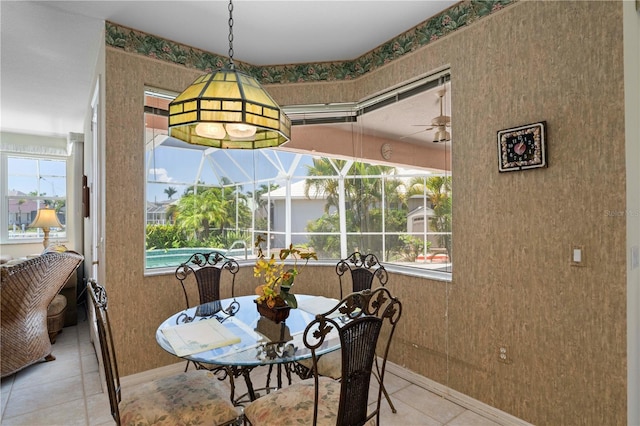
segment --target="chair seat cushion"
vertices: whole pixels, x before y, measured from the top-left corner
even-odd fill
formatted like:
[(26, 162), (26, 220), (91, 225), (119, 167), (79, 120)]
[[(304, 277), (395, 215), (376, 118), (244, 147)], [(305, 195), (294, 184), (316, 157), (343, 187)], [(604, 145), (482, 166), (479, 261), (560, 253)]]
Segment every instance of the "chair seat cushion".
[[(318, 362), (318, 375), (330, 377), (334, 379), (340, 379), (342, 374), (341, 355), (341, 350), (330, 352), (319, 357)], [(313, 368), (313, 361), (309, 358), (297, 362), (310, 370)]]
[(47, 311), (47, 316), (50, 317), (56, 316), (64, 312), (67, 305), (67, 300), (65, 296), (60, 294), (57, 294), (52, 301), (48, 306)]
[(228, 398), (229, 392), (227, 388), (219, 382), (213, 373), (202, 370), (193, 370), (188, 372), (160, 379), (133, 387), (123, 389), (123, 399), (119, 406), (122, 425), (165, 425), (169, 426), (206, 424), (211, 425), (221, 425), (238, 418), (238, 412)]
[(334, 379), (340, 379), (342, 374), (342, 355), (340, 349), (323, 355), (319, 358), (318, 363), (318, 371), (320, 375), (326, 376), (330, 377)]
[[(297, 425), (313, 425), (314, 399), (314, 379), (307, 379), (261, 397), (246, 407), (244, 412), (245, 416), (254, 426), (265, 425), (276, 425), (280, 426)], [(335, 426), (338, 412), (340, 393), (340, 383), (328, 377), (319, 377), (319, 401), (317, 425), (328, 425)], [(375, 426), (375, 418), (365, 424)]]

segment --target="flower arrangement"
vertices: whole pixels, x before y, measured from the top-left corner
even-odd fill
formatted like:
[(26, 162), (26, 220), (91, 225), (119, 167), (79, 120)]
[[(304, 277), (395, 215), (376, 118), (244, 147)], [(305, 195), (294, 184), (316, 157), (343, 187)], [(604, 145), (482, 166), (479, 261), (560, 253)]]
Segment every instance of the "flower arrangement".
[[(290, 245), (288, 249), (280, 250), (279, 257), (280, 262), (276, 262), (275, 256), (273, 253), (270, 258), (266, 259), (261, 246), (265, 240), (260, 234), (256, 239), (255, 246), (257, 250), (257, 259), (254, 268), (254, 277), (263, 277), (263, 283), (256, 287), (257, 303), (265, 302), (269, 308), (288, 305), (292, 308), (297, 308), (297, 301), (294, 294), (290, 293), (289, 291), (293, 285), (295, 277), (300, 274), (302, 267), (298, 268), (298, 259), (305, 260), (304, 267), (311, 258), (317, 260), (317, 255), (314, 251), (303, 250)], [(285, 269), (284, 261), (290, 257), (294, 259), (293, 268)]]

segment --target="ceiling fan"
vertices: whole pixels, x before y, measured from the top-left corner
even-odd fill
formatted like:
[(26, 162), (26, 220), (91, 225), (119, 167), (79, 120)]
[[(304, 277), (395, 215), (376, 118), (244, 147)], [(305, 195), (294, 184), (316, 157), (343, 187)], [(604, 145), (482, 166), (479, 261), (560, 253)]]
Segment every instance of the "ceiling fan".
[[(447, 142), (451, 140), (450, 132), (446, 130), (451, 126), (451, 117), (443, 114), (443, 99), (446, 92), (444, 87), (439, 90), (436, 93), (439, 98), (440, 108), (440, 114), (432, 119), (431, 124), (426, 128), (418, 132), (406, 136), (401, 139), (415, 135), (424, 131), (430, 131), (435, 129), (433, 143)], [(420, 127), (424, 125), (416, 125)]]

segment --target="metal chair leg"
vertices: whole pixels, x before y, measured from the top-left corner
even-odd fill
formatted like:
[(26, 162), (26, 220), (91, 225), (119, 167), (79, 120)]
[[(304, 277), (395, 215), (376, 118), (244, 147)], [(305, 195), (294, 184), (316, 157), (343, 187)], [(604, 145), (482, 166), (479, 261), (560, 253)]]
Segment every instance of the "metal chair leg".
[(383, 393), (391, 409), (393, 414), (397, 413), (397, 411), (390, 398), (383, 383), (378, 380), (380, 385), (382, 388)]
[(375, 376), (389, 405), (391, 409), (394, 414), (398, 412), (393, 404), (384, 384), (380, 378), (379, 371), (378, 361), (376, 356), (375, 361), (376, 371), (374, 372), (374, 376)]

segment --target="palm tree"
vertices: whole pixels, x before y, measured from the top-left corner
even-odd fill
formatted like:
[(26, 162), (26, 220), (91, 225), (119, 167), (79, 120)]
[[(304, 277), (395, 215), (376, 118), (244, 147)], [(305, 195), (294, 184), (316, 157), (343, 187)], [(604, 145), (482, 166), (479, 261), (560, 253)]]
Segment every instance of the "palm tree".
[(335, 176), (346, 164), (346, 160), (334, 160), (335, 168), (330, 158), (321, 158), (319, 159), (313, 159), (313, 166), (307, 166), (308, 176), (305, 182), (305, 196), (310, 199), (310, 189), (314, 188), (317, 195), (322, 195), (326, 196), (326, 201), (324, 209), (327, 214), (331, 207), (339, 208), (339, 186), (338, 179), (313, 178), (312, 176)]
[(167, 187), (164, 191), (165, 194), (167, 195), (168, 199), (172, 199), (172, 196), (178, 192), (176, 188), (169, 186), (171, 187)]
[(220, 238), (224, 239), (224, 234), (227, 229), (232, 228), (244, 229), (248, 227), (251, 221), (251, 214), (247, 201), (246, 195), (241, 192), (242, 187), (233, 186), (228, 178), (222, 178), (220, 187), (204, 187), (197, 185), (189, 187), (178, 201), (176, 208), (175, 223), (187, 235), (192, 235), (194, 239), (205, 243), (211, 238), (211, 229), (217, 229)]
[(22, 214), (21, 207), (26, 201), (26, 199), (19, 199), (17, 203), (18, 205), (18, 225), (22, 225)]
[[(259, 189), (255, 190), (255, 203), (257, 208), (262, 211), (262, 215), (266, 217), (268, 213), (268, 201), (266, 197), (261, 197), (265, 194), (281, 187), (277, 184), (272, 183), (268, 185), (262, 184)], [(254, 194), (250, 192), (247, 195), (253, 198)]]
[(452, 202), (451, 198), (452, 186), (452, 180), (451, 176), (435, 176), (427, 178), (415, 178), (411, 180), (407, 193), (409, 195), (426, 195), (430, 205), (434, 212), (434, 216), (430, 220), (431, 229), (436, 232), (446, 233), (438, 237), (440, 245), (446, 248), (449, 259), (452, 259), (451, 246), (451, 224)]
[(251, 221), (251, 212), (247, 202), (248, 196), (242, 192), (242, 186), (232, 184), (231, 180), (225, 177), (220, 180), (223, 186), (219, 191), (219, 196), (224, 202), (224, 206), (226, 213), (218, 223), (218, 227), (221, 233), (224, 233), (225, 228), (230, 228), (237, 229), (250, 227)]
[(378, 176), (385, 174), (390, 174), (394, 171), (393, 167), (374, 165), (358, 162), (354, 163), (348, 174), (350, 176), (357, 176), (360, 178), (349, 179), (345, 181), (345, 191), (348, 200), (351, 200), (350, 205), (353, 216), (354, 224), (358, 227), (361, 232), (365, 232), (374, 231), (371, 216), (375, 208), (380, 208), (382, 204), (382, 181)]
[(221, 199), (217, 193), (210, 188), (197, 193), (191, 193), (182, 197), (178, 202), (178, 213), (176, 219), (176, 225), (188, 235), (192, 232), (193, 238), (200, 241), (206, 241), (209, 237), (211, 224), (220, 223), (226, 214), (225, 205), (225, 201)]
[(168, 205), (165, 210), (165, 216), (167, 219), (169, 224), (174, 224), (176, 220), (176, 216), (178, 213), (178, 207), (175, 203), (175, 202)]
[(199, 191), (199, 187), (205, 184), (204, 183), (204, 182), (200, 180), (199, 180), (193, 185), (191, 185), (185, 189), (183, 194), (184, 196), (192, 194), (194, 194), (198, 188)]
[[(356, 245), (359, 249), (368, 251), (373, 249), (375, 236), (365, 234), (371, 231), (381, 231), (381, 220), (374, 220), (374, 215), (380, 218), (380, 208), (382, 204), (382, 180), (377, 176), (395, 174), (395, 168), (387, 166), (375, 165), (355, 161), (347, 172), (344, 181), (345, 198), (348, 206), (346, 213), (348, 231), (361, 233), (359, 240)], [(339, 170), (343, 169), (346, 164), (346, 160), (334, 160), (334, 162), (327, 158), (313, 159), (313, 165), (308, 166), (308, 176), (317, 176), (318, 178), (307, 178), (305, 185), (305, 195), (309, 197), (311, 188), (315, 189), (317, 194), (326, 196), (325, 215), (329, 212), (331, 207), (339, 208), (339, 178), (335, 177)], [(395, 185), (394, 192), (402, 185), (400, 181), (391, 180), (385, 188)], [(326, 176), (334, 176), (334, 178), (319, 178)]]
[(256, 229), (271, 230), (270, 226), (267, 221), (269, 210), (268, 198), (262, 196), (269, 192), (278, 188), (280, 186), (272, 183), (268, 185), (263, 184), (253, 192), (250, 191), (246, 194), (248, 198), (254, 199), (256, 211)]

